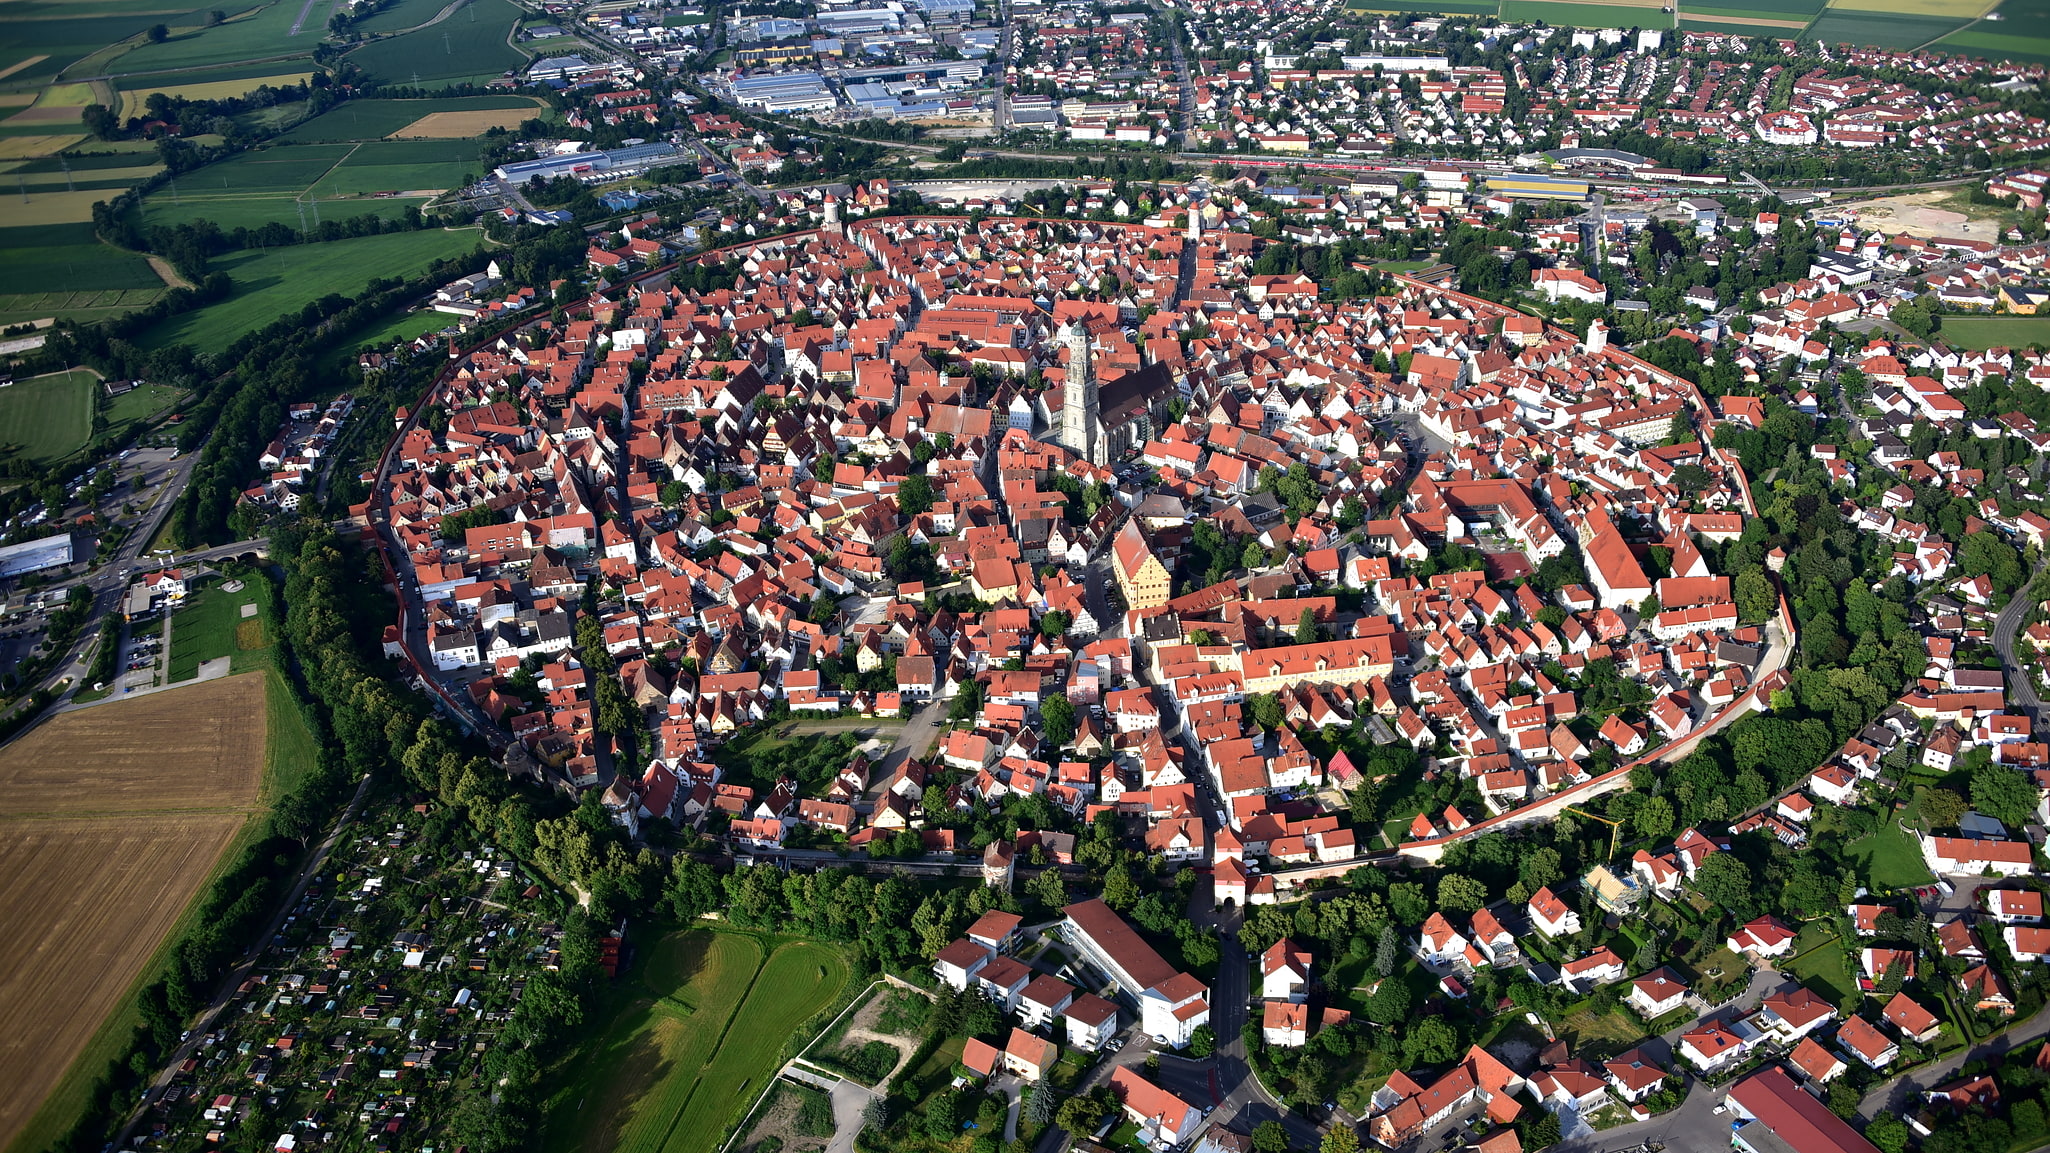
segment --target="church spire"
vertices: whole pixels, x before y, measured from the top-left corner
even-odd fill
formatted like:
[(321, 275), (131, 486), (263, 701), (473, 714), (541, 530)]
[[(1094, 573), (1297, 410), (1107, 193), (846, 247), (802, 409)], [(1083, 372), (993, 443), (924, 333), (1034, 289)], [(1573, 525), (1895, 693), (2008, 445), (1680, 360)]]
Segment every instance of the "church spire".
[(1092, 364), (1089, 333), (1078, 317), (1068, 323), (1063, 335), (1068, 351), (1060, 435), (1061, 444), (1094, 465), (1106, 464), (1097, 383)]

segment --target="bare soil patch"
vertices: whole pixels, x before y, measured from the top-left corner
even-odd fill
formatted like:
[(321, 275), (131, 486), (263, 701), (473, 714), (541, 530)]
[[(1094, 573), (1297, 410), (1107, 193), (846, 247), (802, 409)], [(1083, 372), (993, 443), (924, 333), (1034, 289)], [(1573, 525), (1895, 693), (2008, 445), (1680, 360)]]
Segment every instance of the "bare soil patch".
[(1947, 206), (1956, 203), (1949, 190), (1913, 193), (1842, 205), (1840, 211), (1853, 215), (1867, 227), (1922, 237), (1947, 237), (1974, 240), (1996, 241), (2002, 228), (1997, 220), (1954, 210)]
[(1799, 20), (1725, 16), (1686, 10), (1683, 14), (1684, 19), (1715, 24), (1744, 25), (1799, 30), (1807, 28), (1807, 21)]
[(468, 139), (476, 137), (493, 127), (514, 128), (522, 121), (538, 115), (538, 109), (488, 109), (436, 112), (428, 114), (390, 135), (389, 139), (423, 138), (434, 139)]

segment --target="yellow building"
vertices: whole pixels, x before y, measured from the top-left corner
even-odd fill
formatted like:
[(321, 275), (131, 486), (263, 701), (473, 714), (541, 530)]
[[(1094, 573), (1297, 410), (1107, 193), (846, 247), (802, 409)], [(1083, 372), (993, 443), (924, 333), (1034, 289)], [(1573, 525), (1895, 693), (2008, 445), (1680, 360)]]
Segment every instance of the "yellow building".
[(1113, 547), (1113, 568), (1121, 593), (1128, 609), (1143, 609), (1164, 606), (1171, 597), (1171, 578), (1166, 568), (1152, 552), (1135, 522), (1128, 521), (1118, 534)]
[(1306, 683), (1327, 684), (1352, 684), (1391, 675), (1394, 669), (1392, 639), (1385, 635), (1304, 645), (1285, 646), (1245, 651), (1241, 656), (1241, 673), (1245, 693), (1272, 692)]
[(2010, 314), (2031, 316), (2037, 315), (2039, 309), (2050, 297), (2050, 293), (2037, 289), (2028, 289), (2012, 286), (2003, 286), (1999, 291), (1999, 301)]

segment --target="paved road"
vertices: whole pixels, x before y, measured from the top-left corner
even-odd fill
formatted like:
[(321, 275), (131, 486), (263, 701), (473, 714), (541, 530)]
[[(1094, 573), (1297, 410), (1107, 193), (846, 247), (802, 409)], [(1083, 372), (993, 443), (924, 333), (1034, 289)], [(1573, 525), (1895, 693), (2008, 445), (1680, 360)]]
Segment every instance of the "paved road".
[(320, 871), (343, 830), (352, 823), (368, 791), (372, 778), (366, 774), (338, 820), (297, 874), (291, 890), (256, 945), (221, 983), (210, 1005), (191, 1026), (186, 1039), (169, 1056), (138, 1107), (112, 1141), (110, 1148), (127, 1148), (136, 1129), (184, 1061), (196, 1054), (200, 1041), (252, 971), (302, 897), (312, 878)]
[[(2041, 730), (2043, 703), (2037, 692), (2033, 676), (2016, 658), (2013, 647), (2016, 635), (2033, 602), (2027, 586), (2023, 587), (2013, 597), (1996, 619), (1994, 631), (1994, 647), (2001, 660), (2010, 704), (2017, 704), (2030, 716), (2032, 730)], [(2030, 584), (2044, 570), (2040, 569), (2029, 574)]]
[(1904, 1076), (1883, 1083), (1867, 1093), (1860, 1104), (1860, 1115), (1868, 1119), (1876, 1117), (1882, 1109), (1899, 1112), (1916, 1102), (1922, 1092), (1952, 1078), (1966, 1062), (2001, 1056), (2050, 1034), (2050, 1009), (2046, 1009), (1975, 1046)]
[(871, 1091), (850, 1080), (842, 1079), (830, 1093), (836, 1128), (834, 1135), (827, 1146), (826, 1153), (853, 1153), (855, 1141), (862, 1128), (866, 1109), (875, 1096)]

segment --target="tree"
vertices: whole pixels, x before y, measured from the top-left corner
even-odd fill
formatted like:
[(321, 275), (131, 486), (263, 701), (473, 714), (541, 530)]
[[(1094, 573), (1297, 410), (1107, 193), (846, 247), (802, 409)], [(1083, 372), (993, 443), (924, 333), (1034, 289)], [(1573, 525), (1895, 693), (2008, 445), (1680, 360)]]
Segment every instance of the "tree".
[(1356, 1153), (1360, 1146), (1357, 1132), (1348, 1124), (1341, 1122), (1333, 1126), (1326, 1134), (1320, 1146), (1320, 1153)]
[(1102, 902), (1115, 911), (1123, 913), (1138, 905), (1140, 896), (1137, 883), (1129, 867), (1120, 863), (1111, 867), (1105, 874), (1101, 897)]
[(1043, 1126), (1054, 1121), (1059, 1103), (1058, 1095), (1051, 1084), (1043, 1082), (1033, 1088), (1032, 1094), (1025, 1104), (1024, 1115), (1026, 1120), (1033, 1124)]
[(151, 26), (147, 32), (148, 39), (154, 44), (162, 44), (169, 36), (169, 27), (163, 23), (158, 23)]
[(1974, 808), (2014, 829), (2027, 824), (2035, 807), (2036, 791), (2021, 773), (2004, 765), (1988, 764), (1974, 772), (1970, 780), (1970, 793)]
[(1306, 607), (1302, 610), (1295, 632), (1295, 642), (1299, 645), (1315, 644), (1319, 638), (1319, 631), (1313, 609)]
[(1076, 1134), (1091, 1134), (1118, 1105), (1108, 1086), (1100, 1085), (1088, 1093), (1075, 1095), (1062, 1104), (1056, 1115), (1056, 1123), (1063, 1129)]
[(1519, 867), (1519, 880), (1528, 891), (1532, 892), (1555, 883), (1564, 877), (1561, 854), (1556, 848), (1544, 847), (1526, 853), (1522, 858)]
[(1262, 728), (1271, 731), (1279, 728), (1282, 722), (1282, 709), (1277, 695), (1273, 693), (1255, 694), (1250, 700), (1252, 719)]
[(1056, 640), (1066, 635), (1073, 622), (1072, 614), (1062, 610), (1048, 610), (1040, 619), (1041, 634), (1051, 640)]
[(1457, 1049), (1457, 1037), (1451, 1027), (1441, 1017), (1429, 1016), (1418, 1020), (1402, 1043), (1404, 1059), (1410, 1065), (1436, 1065), (1451, 1060)]
[(1951, 790), (1932, 787), (1923, 788), (1917, 802), (1921, 815), (1930, 831), (1955, 828), (1968, 808), (1964, 798)]
[(1755, 565), (1738, 572), (1734, 581), (1733, 596), (1741, 617), (1748, 621), (1763, 621), (1772, 614), (1777, 604), (1777, 596), (1763, 568)]
[(1646, 800), (1633, 819), (1633, 823), (1640, 835), (1656, 840), (1670, 833), (1675, 823), (1675, 815), (1671, 802), (1662, 796), (1655, 796)]
[(1067, 905), (1067, 895), (1063, 879), (1058, 867), (1048, 867), (1026, 883), (1026, 893), (1050, 911), (1058, 911)]
[(1215, 1051), (1216, 1039), (1214, 1030), (1208, 1025), (1203, 1025), (1192, 1031), (1189, 1044), (1190, 1053), (1193, 1057), (1201, 1059), (1210, 1057)]
[(1253, 1147), (1258, 1153), (1287, 1153), (1289, 1146), (1286, 1130), (1278, 1121), (1268, 1120), (1255, 1127), (1251, 1135)]
[(1400, 965), (1401, 957), (1400, 935), (1392, 924), (1384, 924), (1378, 937), (1374, 962), (1375, 973), (1385, 978), (1392, 975)]
[(902, 478), (899, 482), (896, 495), (899, 509), (905, 516), (915, 517), (929, 511), (933, 505), (934, 499), (930, 481), (924, 474), (913, 473)]
[(1882, 1112), (1865, 1125), (1863, 1136), (1884, 1153), (1903, 1153), (1908, 1143), (1909, 1133), (1906, 1125), (1899, 1117), (1890, 1113)]
[(1559, 1143), (1561, 1135), (1559, 1122), (1555, 1114), (1540, 1110), (1535, 1118), (1522, 1124), (1521, 1143), (1526, 1153), (1534, 1153)]
[(1829, 1086), (1827, 1097), (1827, 1107), (1839, 1117), (1848, 1120), (1855, 1118), (1862, 1095), (1850, 1078), (1839, 1078)]
[(1042, 724), (1048, 741), (1057, 747), (1064, 746), (1072, 739), (1075, 731), (1075, 710), (1073, 705), (1063, 694), (1053, 694), (1041, 703)]
[(1394, 1025), (1407, 1020), (1411, 1004), (1411, 995), (1404, 981), (1391, 976), (1383, 978), (1368, 997), (1365, 1006), (1367, 1018), (1379, 1025)]
[(1488, 899), (1487, 886), (1475, 879), (1458, 873), (1447, 873), (1439, 880), (1437, 891), (1437, 903), (1440, 908), (1451, 912), (1470, 913), (1485, 906)]
[(1694, 886), (1714, 904), (1735, 915), (1748, 918), (1757, 898), (1752, 870), (1734, 852), (1718, 852), (1709, 855), (1699, 868), (1694, 879)]

